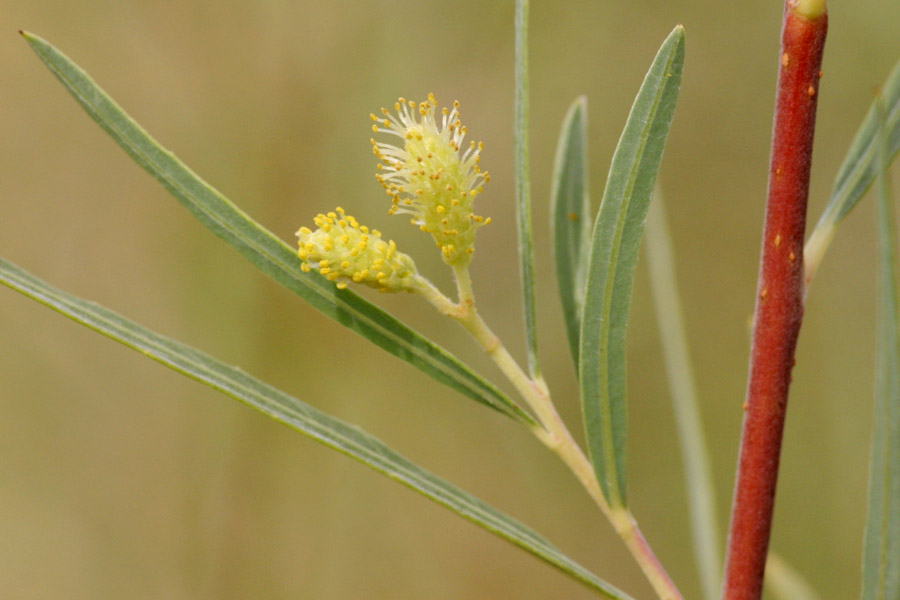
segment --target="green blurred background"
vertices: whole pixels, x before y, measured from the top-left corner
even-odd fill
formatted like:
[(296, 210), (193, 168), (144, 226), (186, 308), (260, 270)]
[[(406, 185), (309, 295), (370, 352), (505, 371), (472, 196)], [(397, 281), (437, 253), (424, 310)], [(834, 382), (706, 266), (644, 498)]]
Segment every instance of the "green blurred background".
[[(493, 176), (477, 209), (495, 222), (480, 233), (473, 275), (483, 314), (519, 358), (524, 358), (516, 257), (512, 177), (512, 2), (230, 1), (0, 1), (0, 254), (59, 286), (219, 357), (375, 434), (414, 460), (528, 523), (601, 576), (641, 598), (652, 595), (619, 541), (561, 464), (512, 422), (456, 394), (323, 317), (265, 277), (198, 224), (89, 120), (15, 33), (19, 27), (44, 36), (78, 62), (160, 141), (277, 235), (292, 241), (297, 227), (338, 204), (396, 241), (445, 290), (452, 283), (430, 240), (387, 212), (386, 200), (375, 180), (368, 115), (402, 95), (420, 100), (431, 90), (443, 104), (458, 98), (472, 138), (485, 141), (482, 164)], [(0, 290), (0, 598), (430, 598), (590, 598), (594, 595), (550, 567), (416, 494), (205, 387), (176, 374), (6, 289)], [(687, 29), (687, 52), (682, 92), (662, 170), (695, 368), (715, 470), (720, 525), (725, 528), (737, 452), (766, 178), (782, 2), (533, 1), (531, 32), (532, 145), (541, 353), (550, 386), (572, 428), (580, 432), (576, 394), (548, 248), (547, 197), (557, 130), (570, 101), (579, 93), (589, 96), (592, 197), (598, 201), (614, 146), (635, 93), (660, 42), (677, 22)], [(772, 546), (812, 580), (826, 599), (857, 596), (872, 400), (874, 324), (874, 216), (868, 199), (845, 221), (814, 285), (800, 342)], [(645, 533), (688, 598), (699, 596), (690, 550), (680, 461), (645, 268), (639, 266), (629, 333), (630, 496)], [(832, 2), (811, 194), (811, 220), (820, 214), (844, 153), (878, 86), (900, 54), (900, 5), (882, 1)], [(460, 329), (411, 296), (373, 298), (492, 377), (499, 374)]]

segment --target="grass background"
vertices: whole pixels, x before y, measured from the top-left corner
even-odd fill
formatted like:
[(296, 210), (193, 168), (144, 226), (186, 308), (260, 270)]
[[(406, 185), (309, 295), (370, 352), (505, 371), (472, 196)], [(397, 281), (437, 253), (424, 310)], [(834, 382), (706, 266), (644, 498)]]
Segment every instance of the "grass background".
[[(524, 358), (516, 257), (512, 177), (512, 2), (315, 1), (0, 1), (0, 254), (55, 284), (210, 353), (370, 431), (413, 459), (537, 528), (566, 552), (638, 598), (651, 593), (614, 534), (560, 464), (510, 421), (470, 402), (325, 319), (271, 282), (201, 227), (88, 119), (14, 32), (22, 27), (50, 40), (82, 66), (159, 140), (266, 226), (287, 240), (317, 213), (339, 205), (397, 242), (445, 290), (452, 283), (429, 239), (387, 212), (387, 202), (375, 180), (368, 115), (401, 95), (419, 100), (432, 90), (443, 104), (458, 99), (472, 138), (486, 142), (481, 164), (493, 174), (477, 209), (495, 222), (479, 233), (473, 276), (483, 314), (519, 358)], [(6, 290), (0, 294), (0, 597), (25, 598), (590, 598), (592, 594), (540, 562), (406, 489), (225, 398)], [(531, 30), (532, 146), (541, 356), (549, 383), (573, 429), (580, 431), (576, 391), (549, 254), (547, 198), (558, 125), (575, 95), (589, 95), (592, 198), (599, 199), (613, 149), (637, 88), (659, 44), (677, 22), (686, 26), (688, 51), (681, 96), (662, 169), (693, 356), (715, 470), (721, 526), (725, 529), (737, 452), (764, 199), (782, 3), (533, 1)], [(874, 333), (874, 215), (867, 200), (845, 221), (812, 289), (799, 347), (772, 545), (809, 578), (826, 599), (857, 596), (871, 417)], [(689, 547), (680, 463), (645, 269), (640, 266), (629, 332), (630, 497), (647, 536), (688, 598), (699, 597)], [(872, 1), (832, 4), (810, 202), (813, 222), (824, 207), (836, 171), (876, 89), (900, 54), (900, 7)], [(499, 374), (460, 330), (414, 297), (373, 295), (376, 301), (432, 336), (489, 376)]]

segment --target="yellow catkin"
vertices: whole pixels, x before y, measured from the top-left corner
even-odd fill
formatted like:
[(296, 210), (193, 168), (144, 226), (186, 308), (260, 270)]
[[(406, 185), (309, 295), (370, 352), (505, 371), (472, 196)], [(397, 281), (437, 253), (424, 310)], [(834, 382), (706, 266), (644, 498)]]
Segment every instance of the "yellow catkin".
[(296, 233), (299, 239), (298, 256), (302, 260), (301, 271), (308, 272), (315, 269), (329, 280), (336, 282), (338, 289), (345, 289), (347, 280), (370, 286), (385, 292), (413, 291), (420, 284), (414, 263), (410, 257), (398, 251), (394, 242), (381, 240), (381, 232), (359, 224), (357, 220), (339, 207), (333, 211), (317, 215), (314, 221), (319, 228), (314, 231), (302, 226)]
[(459, 102), (454, 102), (453, 107), (439, 109), (434, 95), (430, 93), (426, 101), (418, 103), (401, 99), (394, 104), (394, 113), (382, 108), (383, 120), (372, 115), (376, 131), (396, 134), (391, 139), (401, 139), (402, 143), (379, 142), (372, 138), (373, 152), (381, 160), (376, 178), (391, 198), (390, 214), (406, 213), (412, 216), (411, 222), (423, 231), (431, 234), (438, 246), (443, 248), (442, 257), (446, 263), (457, 266), (465, 266), (471, 259), (476, 230), (491, 221), (482, 217), (473, 218), (472, 205), (475, 197), (480, 195), (490, 175), (479, 167), (482, 142), (463, 144), (466, 131), (459, 118)]

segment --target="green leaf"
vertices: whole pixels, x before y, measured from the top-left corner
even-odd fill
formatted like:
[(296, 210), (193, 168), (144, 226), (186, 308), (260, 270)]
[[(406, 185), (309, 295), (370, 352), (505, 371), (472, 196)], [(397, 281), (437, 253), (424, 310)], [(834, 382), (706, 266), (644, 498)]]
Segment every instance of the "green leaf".
[[(877, 167), (879, 125), (878, 108), (873, 103), (854, 139), (836, 178), (829, 203), (820, 221), (828, 220), (832, 214), (836, 222), (841, 220), (864, 194), (879, 173)], [(887, 140), (887, 165), (900, 148), (900, 62), (898, 62), (883, 85), (881, 94), (885, 112), (885, 124)]]
[(332, 417), (271, 386), (256, 379), (240, 369), (225, 364), (195, 349), (153, 332), (105, 308), (57, 289), (0, 258), (0, 282), (76, 321), (144, 354), (168, 367), (222, 392), (329, 447), (339, 451), (394, 479), (540, 558), (609, 598), (629, 600), (625, 594), (598, 578), (564, 555), (536, 532), (464, 491), (413, 463), (360, 429)]
[(890, 124), (887, 120), (887, 107), (876, 100), (876, 124), (882, 125), (876, 130), (874, 166), (878, 173), (879, 285), (877, 315), (877, 356), (874, 427), (871, 455), (868, 514), (864, 544), (862, 600), (900, 599), (900, 298), (897, 275), (897, 240), (894, 209), (886, 171), (891, 154)]
[(562, 125), (556, 151), (550, 203), (552, 248), (554, 252), (559, 289), (571, 352), (577, 369), (582, 311), (590, 250), (591, 211), (589, 193), (587, 157), (587, 99), (583, 96), (576, 99), (569, 108)]
[(634, 276), (644, 223), (678, 96), (684, 57), (684, 30), (679, 24), (665, 40), (647, 74), (633, 105), (613, 158), (599, 214), (594, 228), (582, 322), (580, 346), (580, 380), (583, 411), (590, 455), (604, 495), (612, 507), (626, 505), (626, 414), (625, 336)]
[[(853, 208), (879, 174), (877, 164), (878, 109), (873, 103), (858, 131), (839, 170), (826, 208), (809, 237), (804, 252), (808, 272), (807, 281), (811, 278), (834, 234), (836, 226)], [(887, 166), (900, 149), (900, 63), (898, 61), (882, 86), (887, 144)]]
[(662, 344), (663, 354), (685, 474), (685, 487), (687, 494), (694, 553), (704, 598), (714, 600), (719, 597), (722, 568), (714, 482), (712, 476), (711, 460), (702, 423), (681, 304), (677, 288), (674, 254), (662, 195), (657, 186), (646, 223), (646, 246), (651, 288)]
[(534, 377), (540, 376), (538, 357), (535, 300), (533, 230), (532, 225), (529, 156), (529, 123), (528, 70), (528, 22), (529, 0), (516, 0), (515, 7), (515, 104), (514, 133), (515, 179), (520, 268), (522, 280), (527, 354), (530, 374)]
[(152, 175), (207, 228), (236, 249), (258, 268), (332, 319), (358, 333), (392, 354), (408, 362), (434, 378), (479, 402), (526, 423), (533, 424), (533, 419), (500, 391), (448, 352), (377, 307), (349, 290), (337, 290), (334, 284), (316, 272), (302, 273), (296, 251), (252, 219), (192, 171), (172, 153), (160, 145), (126, 113), (79, 67), (49, 43), (35, 35), (23, 31), (24, 37), (41, 59), (91, 117), (143, 168)]

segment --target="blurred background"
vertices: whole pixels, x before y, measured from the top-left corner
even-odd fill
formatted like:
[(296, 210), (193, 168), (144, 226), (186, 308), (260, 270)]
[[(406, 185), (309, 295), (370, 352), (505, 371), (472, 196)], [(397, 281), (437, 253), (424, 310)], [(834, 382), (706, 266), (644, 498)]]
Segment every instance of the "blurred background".
[[(325, 318), (263, 275), (197, 223), (88, 118), (15, 33), (21, 27), (46, 38), (79, 63), (153, 135), (242, 208), (286, 241), (318, 212), (340, 206), (397, 241), (425, 274), (449, 292), (452, 282), (429, 238), (387, 213), (388, 203), (375, 180), (369, 114), (403, 96), (421, 100), (432, 90), (442, 104), (458, 99), (472, 138), (486, 143), (481, 164), (493, 174), (477, 209), (495, 222), (479, 233), (473, 276), (482, 313), (519, 359), (524, 359), (514, 220), (512, 168), (513, 1), (123, 1), (0, 0), (0, 255), (59, 286), (205, 351), (372, 433), (414, 460), (537, 529), (572, 557), (637, 598), (652, 595), (621, 543), (562, 465), (516, 424), (444, 387)], [(386, 478), (3, 287), (0, 291), (0, 598), (430, 598), (592, 598), (592, 593), (540, 561)], [(589, 96), (591, 196), (599, 201), (612, 152), (642, 78), (662, 40), (678, 22), (687, 28), (687, 48), (682, 93), (660, 175), (674, 239), (679, 280), (716, 479), (720, 525), (725, 532), (739, 438), (765, 189), (782, 2), (533, 1), (531, 36), (532, 159), (541, 356), (551, 389), (572, 429), (581, 433), (573, 368), (565, 339), (549, 248), (547, 202), (557, 130), (570, 102), (580, 93)], [(865, 199), (843, 224), (811, 291), (797, 358), (772, 545), (829, 599), (858, 595), (873, 386), (875, 244), (871, 200)], [(689, 599), (699, 595), (690, 547), (681, 464), (644, 264), (637, 275), (629, 333), (629, 487), (634, 511), (652, 545)], [(825, 205), (837, 168), (877, 88), (900, 55), (900, 5), (866, 0), (833, 3), (820, 102), (810, 208), (813, 223)], [(368, 295), (494, 379), (500, 375), (461, 330), (413, 296)]]

